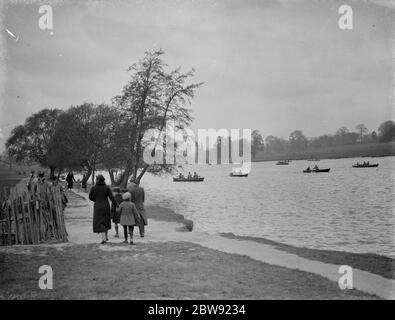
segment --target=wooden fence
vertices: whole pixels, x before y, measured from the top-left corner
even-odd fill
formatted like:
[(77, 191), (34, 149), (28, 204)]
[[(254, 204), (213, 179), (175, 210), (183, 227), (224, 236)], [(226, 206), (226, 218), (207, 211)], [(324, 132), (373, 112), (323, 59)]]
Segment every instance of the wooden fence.
[(64, 220), (64, 210), (62, 200), (62, 192), (59, 186), (49, 186), (40, 192), (31, 192), (27, 190), (22, 191), (15, 188), (4, 188), (0, 192), (0, 245), (27, 244), (35, 244), (51, 242), (67, 242), (67, 233)]

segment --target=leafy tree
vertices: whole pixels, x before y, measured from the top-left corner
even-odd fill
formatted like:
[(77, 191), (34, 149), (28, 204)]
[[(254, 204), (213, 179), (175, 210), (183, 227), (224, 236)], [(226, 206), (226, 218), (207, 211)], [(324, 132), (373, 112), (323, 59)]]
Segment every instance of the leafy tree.
[(293, 151), (304, 150), (307, 148), (308, 144), (308, 139), (306, 138), (301, 130), (295, 130), (290, 134), (289, 139), (290, 146)]
[(378, 137), (376, 131), (372, 131), (370, 137), (370, 141), (372, 142), (376, 142), (378, 141)]
[(94, 176), (97, 165), (104, 162), (104, 155), (111, 136), (110, 131), (114, 126), (113, 120), (117, 115), (113, 110), (104, 105), (96, 106), (92, 103), (85, 102), (82, 105), (70, 107), (65, 113), (60, 116), (54, 140), (57, 150), (57, 166), (63, 168), (83, 170), (85, 173), (85, 182), (92, 176), (92, 182), (94, 182)]
[[(131, 174), (139, 183), (149, 166), (143, 163), (142, 158), (145, 132), (150, 129), (158, 129), (162, 132), (165, 127), (167, 121), (171, 120), (176, 122), (179, 127), (187, 126), (192, 122), (191, 110), (185, 107), (186, 104), (191, 102), (196, 90), (203, 83), (190, 84), (186, 84), (187, 80), (194, 75), (194, 69), (186, 73), (181, 73), (180, 67), (168, 73), (164, 70), (167, 66), (162, 59), (163, 51), (146, 52), (144, 58), (127, 69), (132, 73), (131, 79), (124, 87), (121, 95), (114, 98), (114, 101), (122, 112), (122, 116), (127, 119), (128, 123), (131, 128), (130, 140), (128, 149), (129, 153), (123, 174), (121, 184), (125, 187)], [(138, 172), (141, 167), (142, 171)]]
[(264, 141), (262, 136), (258, 130), (253, 130), (251, 134), (252, 138), (252, 142), (251, 151), (253, 157), (255, 157), (257, 153), (257, 152), (265, 150), (264, 149)]
[(277, 154), (286, 152), (288, 148), (288, 143), (285, 139), (276, 137), (274, 136), (267, 136), (265, 140), (265, 152), (269, 153), (270, 154)]
[(395, 138), (395, 122), (390, 120), (384, 122), (379, 126), (378, 131), (379, 141), (382, 142), (389, 142), (394, 140)]
[(356, 127), (357, 132), (359, 135), (360, 144), (361, 143), (363, 143), (364, 136), (368, 133), (368, 130), (364, 124), (358, 124)]
[(57, 151), (50, 147), (53, 145), (52, 141), (59, 116), (62, 114), (62, 111), (57, 109), (44, 109), (27, 118), (24, 125), (18, 125), (13, 129), (9, 138), (7, 139), (6, 146), (8, 153), (18, 161), (25, 160), (27, 159), (38, 163), (43, 166), (50, 168), (50, 172), (51, 178), (54, 178), (54, 173), (56, 168), (56, 164), (52, 160)]

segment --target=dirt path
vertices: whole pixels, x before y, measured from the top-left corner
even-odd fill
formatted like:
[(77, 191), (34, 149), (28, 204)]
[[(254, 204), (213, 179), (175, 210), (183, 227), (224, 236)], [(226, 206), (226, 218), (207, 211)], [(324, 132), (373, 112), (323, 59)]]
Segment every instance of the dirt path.
[[(182, 225), (172, 222), (159, 221), (150, 219), (145, 238), (135, 237), (135, 242), (150, 243), (155, 242), (182, 241), (197, 244), (212, 249), (221, 251), (226, 253), (244, 255), (258, 261), (278, 266), (309, 272), (326, 278), (337, 283), (341, 275), (339, 272), (339, 265), (310, 260), (296, 255), (279, 250), (270, 245), (246, 240), (231, 239), (217, 235), (212, 235), (201, 232), (183, 232), (177, 231)], [(92, 202), (87, 201), (87, 195), (83, 193), (69, 194), (70, 204), (66, 212), (66, 221), (70, 244), (83, 244), (96, 243), (100, 241), (99, 237), (92, 233), (92, 218), (93, 206)], [(387, 299), (395, 299), (395, 281), (378, 275), (357, 269), (353, 269), (353, 286), (357, 289)], [(123, 245), (107, 247), (101, 246), (103, 250), (124, 250)], [(110, 233), (110, 242), (115, 243), (121, 243), (122, 239), (113, 239), (113, 229)]]

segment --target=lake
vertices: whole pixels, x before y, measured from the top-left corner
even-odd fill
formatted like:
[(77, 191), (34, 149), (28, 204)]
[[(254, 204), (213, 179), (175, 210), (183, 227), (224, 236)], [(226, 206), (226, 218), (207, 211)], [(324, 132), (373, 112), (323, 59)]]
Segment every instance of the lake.
[[(142, 185), (146, 190), (147, 203), (168, 207), (194, 221), (195, 230), (212, 233), (229, 232), (239, 235), (261, 237), (292, 245), (318, 249), (325, 249), (364, 253), (375, 253), (395, 257), (395, 236), (394, 198), (395, 156), (394, 157), (370, 158), (322, 160), (317, 163), (320, 168), (331, 168), (330, 173), (301, 173), (308, 165), (313, 166), (316, 162), (300, 161), (293, 161), (287, 166), (279, 166), (272, 162), (253, 163), (251, 171), (247, 178), (230, 177), (231, 165), (202, 165), (184, 166), (185, 173), (196, 171), (205, 178), (205, 182), (193, 183), (174, 183), (170, 175), (157, 177), (147, 174), (142, 181)], [(361, 160), (379, 164), (379, 168), (352, 168), (352, 164)]]

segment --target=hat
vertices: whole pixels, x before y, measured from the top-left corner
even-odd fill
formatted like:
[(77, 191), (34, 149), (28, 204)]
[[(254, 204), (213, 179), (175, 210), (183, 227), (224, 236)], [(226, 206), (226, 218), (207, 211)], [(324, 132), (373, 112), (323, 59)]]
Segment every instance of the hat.
[(127, 192), (123, 194), (122, 197), (123, 200), (130, 200), (131, 196), (130, 192)]
[(99, 184), (103, 184), (105, 181), (105, 179), (103, 175), (97, 175), (96, 180), (97, 183)]

